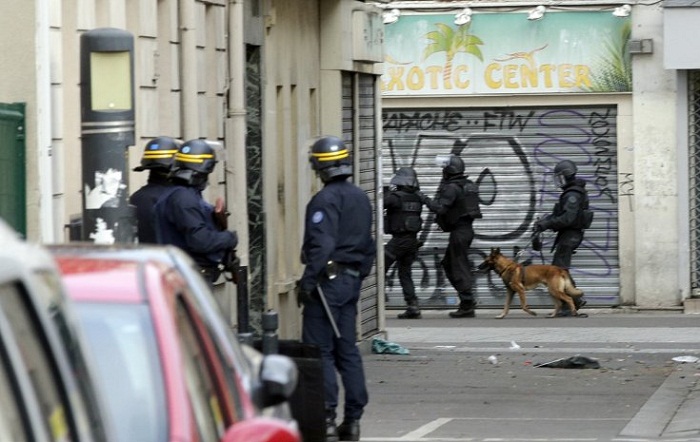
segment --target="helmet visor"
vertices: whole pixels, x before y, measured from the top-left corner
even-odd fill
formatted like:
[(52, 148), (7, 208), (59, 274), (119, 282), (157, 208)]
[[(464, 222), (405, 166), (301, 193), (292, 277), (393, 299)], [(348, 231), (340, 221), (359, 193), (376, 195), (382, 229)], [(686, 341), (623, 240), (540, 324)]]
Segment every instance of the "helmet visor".
[(553, 177), (554, 184), (558, 187), (563, 187), (566, 183), (567, 182), (565, 177), (564, 174), (554, 174)]
[(443, 168), (447, 167), (450, 163), (450, 160), (452, 155), (448, 154), (449, 155), (437, 155), (435, 159), (435, 163), (438, 167)]

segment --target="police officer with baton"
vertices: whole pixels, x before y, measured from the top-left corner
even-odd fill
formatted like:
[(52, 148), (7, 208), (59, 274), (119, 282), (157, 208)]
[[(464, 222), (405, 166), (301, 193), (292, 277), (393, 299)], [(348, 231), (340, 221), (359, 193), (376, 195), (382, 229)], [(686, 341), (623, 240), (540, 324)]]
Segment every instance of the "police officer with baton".
[[(352, 176), (352, 162), (348, 149), (340, 138), (325, 135), (312, 145), (310, 157), (311, 166), (324, 183), (324, 187), (311, 199), (306, 208), (304, 238), (301, 256), (305, 268), (298, 285), (298, 299), (303, 308), (302, 342), (319, 346), (321, 351), (324, 377), (326, 420), (326, 441), (358, 441), (360, 437), (360, 422), (368, 397), (361, 355), (356, 345), (356, 321), (362, 281), (370, 272), (376, 255), (375, 242), (371, 234), (372, 212), (370, 201), (365, 192), (347, 179)], [(338, 384), (336, 378), (336, 369), (344, 387), (343, 422), (336, 428), (336, 409), (338, 405)]]

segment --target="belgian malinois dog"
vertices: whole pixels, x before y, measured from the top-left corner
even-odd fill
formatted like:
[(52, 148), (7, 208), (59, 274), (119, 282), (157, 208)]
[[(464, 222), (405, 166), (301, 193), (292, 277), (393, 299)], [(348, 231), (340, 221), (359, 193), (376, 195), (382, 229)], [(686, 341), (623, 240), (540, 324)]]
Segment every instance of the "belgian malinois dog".
[(571, 316), (579, 316), (572, 297), (580, 297), (584, 292), (576, 288), (567, 270), (554, 265), (530, 265), (524, 266), (501, 254), (500, 248), (492, 248), (490, 253), (478, 268), (483, 271), (494, 270), (502, 279), (507, 289), (506, 298), (503, 311), (496, 318), (501, 319), (507, 316), (514, 292), (518, 294), (522, 310), (536, 317), (536, 312), (532, 311), (527, 304), (526, 297), (526, 291), (541, 285), (546, 285), (555, 305), (555, 310), (547, 317), (555, 317), (560, 310), (563, 302), (567, 303), (571, 311)]

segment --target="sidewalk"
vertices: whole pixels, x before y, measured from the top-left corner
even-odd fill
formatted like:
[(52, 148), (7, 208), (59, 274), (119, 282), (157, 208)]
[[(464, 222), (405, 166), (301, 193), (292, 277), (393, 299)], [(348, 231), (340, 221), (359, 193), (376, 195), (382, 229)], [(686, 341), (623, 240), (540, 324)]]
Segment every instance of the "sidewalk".
[[(568, 376), (591, 370), (561, 370), (556, 373), (523, 369), (523, 360), (544, 360), (576, 355), (586, 355), (606, 361), (605, 371), (626, 373), (630, 376), (644, 376), (649, 372), (670, 374), (658, 380), (648, 396), (639, 397), (641, 406), (624, 420), (624, 429), (604, 428), (601, 432), (607, 431), (616, 434), (617, 438), (592, 440), (658, 440), (665, 438), (687, 441), (700, 439), (700, 363), (673, 362), (674, 356), (700, 357), (700, 315), (684, 314), (681, 310), (643, 311), (632, 309), (584, 309), (589, 318), (546, 318), (551, 309), (536, 310), (538, 317), (528, 315), (515, 307), (504, 320), (494, 319), (501, 309), (479, 309), (474, 319), (455, 319), (447, 317), (450, 310), (422, 310), (423, 318), (419, 320), (395, 320), (400, 310), (386, 310), (386, 339), (409, 349), (413, 357), (433, 360), (432, 364), (443, 363), (429, 355), (450, 354), (457, 364), (478, 364), (464, 367), (467, 373), (481, 370), (488, 356), (497, 356), (500, 365), (512, 371), (520, 380), (530, 376), (536, 381), (545, 375)], [(396, 440), (409, 441), (440, 440), (438, 427), (449, 422), (454, 425), (454, 419), (465, 419), (473, 423), (482, 421), (476, 410), (465, 416), (442, 417), (431, 424), (437, 426), (421, 437), (411, 438), (407, 435)], [(581, 395), (580, 385), (586, 385), (587, 379), (574, 386), (562, 384), (557, 391), (548, 391), (556, 397), (577, 397)], [(584, 396), (598, 397), (609, 406), (616, 404), (609, 391), (588, 389)], [(435, 381), (430, 376), (407, 389), (419, 388), (429, 394)], [(613, 422), (602, 420), (593, 406), (588, 421), (614, 427)], [(434, 365), (429, 372), (444, 377), (441, 373), (451, 373), (450, 369)], [(497, 374), (476, 376), (474, 382), (492, 382)], [(499, 392), (499, 382), (481, 387)], [(536, 423), (540, 418), (533, 418), (532, 431), (541, 431)], [(487, 439), (502, 430), (490, 428)], [(368, 441), (391, 440), (386, 438), (362, 438)], [(549, 424), (546, 418), (539, 421), (541, 427)], [(625, 407), (623, 401), (614, 408)], [(453, 440), (482, 440), (477, 438)], [(538, 408), (548, 406), (546, 402)]]

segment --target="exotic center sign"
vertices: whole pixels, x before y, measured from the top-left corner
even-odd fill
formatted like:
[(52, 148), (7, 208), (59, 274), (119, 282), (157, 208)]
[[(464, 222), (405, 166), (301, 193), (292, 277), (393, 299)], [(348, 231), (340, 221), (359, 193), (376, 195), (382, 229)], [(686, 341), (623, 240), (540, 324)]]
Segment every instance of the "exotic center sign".
[(385, 54), (382, 90), (384, 96), (411, 96), (578, 93), (629, 92), (632, 85), (630, 59), (627, 47), (631, 31), (630, 17), (616, 17), (610, 11), (548, 12), (539, 20), (528, 20), (527, 12), (493, 13), (476, 11), (467, 24), (455, 25), (455, 14), (402, 14), (396, 22), (385, 26)]

